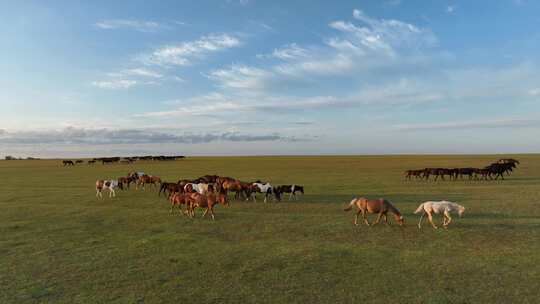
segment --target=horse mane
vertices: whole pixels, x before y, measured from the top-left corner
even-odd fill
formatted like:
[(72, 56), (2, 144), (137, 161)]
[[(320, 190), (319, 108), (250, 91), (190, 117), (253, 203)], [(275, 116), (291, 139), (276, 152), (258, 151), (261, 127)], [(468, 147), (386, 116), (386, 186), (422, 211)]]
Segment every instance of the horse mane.
[(389, 200), (385, 199), (384, 198), (384, 202), (387, 204), (389, 211), (390, 211), (396, 215), (399, 216), (401, 216), (401, 214), (398, 209), (393, 206), (393, 205)]

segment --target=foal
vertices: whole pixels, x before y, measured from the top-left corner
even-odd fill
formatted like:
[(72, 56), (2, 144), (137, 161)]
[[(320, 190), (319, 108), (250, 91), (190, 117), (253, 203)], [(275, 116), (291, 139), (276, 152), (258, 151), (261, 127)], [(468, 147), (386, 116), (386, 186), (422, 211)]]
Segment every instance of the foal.
[(390, 201), (381, 198), (376, 200), (369, 200), (365, 198), (361, 197), (362, 198), (354, 198), (344, 210), (345, 211), (350, 211), (355, 205), (358, 210), (356, 214), (354, 224), (358, 226), (358, 218), (361, 212), (364, 222), (367, 226), (371, 226), (370, 225), (366, 217), (366, 213), (379, 214), (375, 222), (371, 224), (371, 225), (375, 225), (379, 223), (382, 216), (384, 216), (384, 222), (388, 225), (387, 213), (389, 212), (393, 213), (396, 221), (401, 227), (404, 223), (404, 219), (400, 212), (392, 205)]

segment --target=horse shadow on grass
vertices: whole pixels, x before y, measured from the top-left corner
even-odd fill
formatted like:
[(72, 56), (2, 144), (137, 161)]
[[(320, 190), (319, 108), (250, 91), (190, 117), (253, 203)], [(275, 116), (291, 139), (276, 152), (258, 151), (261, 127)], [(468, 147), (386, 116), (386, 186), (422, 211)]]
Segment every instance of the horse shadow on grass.
[[(402, 204), (412, 204), (410, 203), (419, 204), (431, 200), (446, 200), (458, 202), (465, 201), (471, 196), (462, 193), (452, 194), (439, 193), (434, 195), (402, 193), (383, 194), (377, 193), (364, 192), (354, 194), (352, 193), (348, 195), (344, 194), (320, 195), (311, 195), (307, 194), (303, 197), (301, 197), (297, 200), (292, 200), (289, 202), (308, 203), (339, 203), (348, 204), (353, 198), (362, 197), (370, 198), (371, 199), (384, 198), (389, 200), (397, 205)], [(289, 203), (288, 199), (282, 199), (282, 202)]]

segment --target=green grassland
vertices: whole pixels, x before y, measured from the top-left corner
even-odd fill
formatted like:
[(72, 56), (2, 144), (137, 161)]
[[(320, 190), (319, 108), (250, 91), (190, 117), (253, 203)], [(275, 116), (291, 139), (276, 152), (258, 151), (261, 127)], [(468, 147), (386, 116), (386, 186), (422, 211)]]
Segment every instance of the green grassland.
[[(540, 275), (540, 155), (513, 155), (522, 162), (516, 172), (505, 181), (472, 181), (442, 182), (406, 181), (402, 173), (406, 169), (429, 167), (482, 167), (502, 156), (343, 156), (319, 157), (195, 157), (173, 162), (141, 162), (130, 165), (82, 165), (65, 169), (58, 160), (26, 161), (0, 161), (0, 303), (533, 303), (538, 303)], [(118, 191), (116, 199), (96, 200), (94, 185), (96, 179), (118, 177), (135, 170), (141, 170), (169, 181), (209, 174), (232, 176), (246, 181), (258, 179), (270, 181), (274, 184), (294, 183), (306, 186), (306, 195), (297, 202), (263, 203), (260, 195), (258, 203), (232, 202), (231, 207), (216, 206), (216, 220), (170, 216), (168, 202), (154, 191)], [(378, 225), (374, 227), (352, 226), (353, 213), (342, 210), (354, 195), (389, 198), (405, 215), (406, 227)], [(421, 201), (451, 199), (468, 207), (462, 220), (456, 217), (449, 230), (433, 230), (427, 225), (420, 231), (416, 226), (419, 217), (412, 213)]]

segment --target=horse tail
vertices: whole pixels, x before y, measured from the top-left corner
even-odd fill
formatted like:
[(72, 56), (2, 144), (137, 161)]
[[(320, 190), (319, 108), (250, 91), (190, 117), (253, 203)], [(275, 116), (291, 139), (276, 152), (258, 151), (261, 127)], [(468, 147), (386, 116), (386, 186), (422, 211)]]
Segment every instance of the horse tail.
[(414, 212), (414, 214), (417, 214), (423, 211), (424, 203), (422, 203)]
[(344, 211), (348, 211), (352, 210), (354, 204), (356, 203), (357, 199), (358, 198), (353, 198), (349, 204), (345, 209), (344, 207)]

